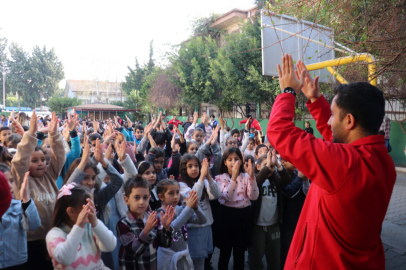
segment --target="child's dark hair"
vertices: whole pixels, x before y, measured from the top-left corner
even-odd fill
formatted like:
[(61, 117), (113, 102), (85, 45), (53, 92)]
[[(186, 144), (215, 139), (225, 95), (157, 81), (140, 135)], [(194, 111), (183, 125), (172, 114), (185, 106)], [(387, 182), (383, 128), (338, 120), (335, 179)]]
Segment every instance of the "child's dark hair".
[(11, 142), (17, 145), (17, 144), (21, 142), (22, 136), (18, 134), (14, 133), (7, 137), (7, 138), (4, 143), (5, 146), (7, 146), (7, 144), (11, 143)]
[[(186, 154), (183, 156), (182, 157), (180, 163), (180, 171), (181, 179), (180, 181), (184, 182), (188, 187), (193, 188), (193, 185), (196, 183), (200, 176), (201, 164), (200, 160), (194, 155)], [(190, 178), (188, 174), (187, 173), (187, 163), (192, 160), (194, 160), (198, 163), (199, 167), (199, 174), (197, 178), (195, 179)]]
[(6, 147), (0, 145), (0, 162), (5, 163), (11, 163), (11, 162), (13, 158), (13, 157), (8, 151)]
[[(267, 155), (262, 155), (262, 156), (258, 158), (256, 163), (255, 164), (254, 173), (257, 174), (259, 173), (259, 170), (258, 170), (256, 165), (260, 165), (263, 161), (267, 159)], [(253, 165), (254, 167), (254, 162)]]
[(171, 179), (166, 179), (159, 181), (157, 185), (156, 191), (158, 195), (160, 195), (158, 194), (164, 195), (167, 190), (168, 186), (171, 185), (178, 185), (179, 187), (179, 183), (175, 180)]
[(169, 124), (168, 127), (171, 132), (173, 129), (173, 124)]
[(4, 126), (0, 128), (0, 134), (2, 131), (9, 130), (11, 131), (11, 128), (7, 126)]
[(257, 146), (255, 150), (255, 154), (258, 155), (259, 149), (264, 148), (264, 147), (268, 149), (269, 150), (267, 146), (265, 144), (261, 144)]
[(229, 135), (233, 136), (235, 134), (241, 135), (240, 134), (239, 130), (235, 128), (236, 129), (231, 130), (231, 134)]
[(158, 131), (156, 132), (155, 133), (153, 138), (157, 145), (164, 145), (166, 142), (166, 137), (164, 133), (165, 132)]
[(11, 168), (8, 164), (1, 162), (0, 165), (0, 171), (4, 173), (7, 172), (11, 172)]
[(255, 164), (255, 158), (251, 155), (247, 155), (245, 156), (244, 157), (244, 162), (248, 162), (248, 160), (251, 160), (252, 165), (254, 166)]
[(225, 161), (226, 161), (229, 155), (234, 153), (238, 156), (240, 160), (240, 164), (239, 173), (243, 173), (245, 172), (244, 168), (244, 164), (241, 151), (240, 150), (238, 147), (229, 147), (224, 151), (223, 156), (220, 167), (219, 173), (221, 174), (226, 173), (228, 174), (228, 169), (226, 165), (225, 166)]
[(36, 146), (34, 152), (39, 151), (41, 151), (45, 156), (46, 154), (46, 153), (44, 149), (40, 146)]
[[(188, 187), (192, 189), (195, 183), (199, 180), (200, 176), (201, 167), (202, 167), (200, 160), (194, 155), (189, 154), (185, 154), (181, 159), (180, 166), (180, 177), (181, 175), (180, 181), (185, 183)], [(194, 160), (198, 163), (199, 169), (199, 174), (196, 179), (192, 179), (187, 173), (187, 163), (192, 160)], [(208, 195), (206, 187), (204, 187), (203, 190), (202, 197), (201, 195), (201, 200), (204, 200)]]
[(155, 150), (155, 154), (154, 152), (155, 156), (155, 160), (156, 158), (165, 157), (165, 153), (163, 149), (159, 147), (156, 147)]
[(227, 132), (230, 132), (231, 128), (227, 126), (225, 129)]
[(59, 227), (63, 223), (67, 223), (69, 217), (66, 211), (69, 206), (77, 210), (82, 209), (82, 206), (87, 204), (86, 199), (93, 199), (89, 189), (85, 187), (80, 185), (76, 185), (75, 187), (70, 190), (71, 194), (62, 196), (61, 198), (57, 199), (54, 210), (51, 227)]
[(188, 141), (186, 144), (186, 149), (189, 150), (189, 147), (194, 144), (194, 145), (198, 146), (196, 142), (194, 141)]
[(144, 129), (142, 125), (135, 125), (134, 127), (134, 131), (138, 130), (143, 131)]
[(145, 171), (146, 171), (151, 167), (153, 167), (155, 171), (155, 169), (153, 165), (151, 162), (147, 161), (142, 161), (138, 166), (138, 171), (139, 175), (141, 175), (145, 173)]
[(101, 141), (99, 142), (103, 142), (103, 138), (100, 134), (96, 133), (94, 133), (89, 136), (89, 140), (87, 141), (91, 142), (96, 141), (98, 139)]
[(255, 139), (254, 138), (250, 136), (249, 138), (249, 142), (253, 142), (255, 145)]
[[(77, 168), (81, 161), (81, 158), (76, 158), (78, 159), (74, 160), (66, 173), (63, 183), (65, 185), (70, 177), (73, 173), (76, 168)], [(89, 161), (86, 165), (84, 169), (84, 171), (89, 168), (92, 168), (95, 172), (97, 176), (100, 172), (96, 165)], [(95, 189), (98, 190), (100, 189), (100, 185), (99, 186), (96, 180)], [(100, 184), (102, 183), (98, 183)]]
[(129, 179), (123, 186), (126, 198), (127, 197), (129, 197), (133, 189), (140, 188), (146, 188), (150, 191), (151, 191), (151, 187), (149, 183), (144, 179), (142, 177), (139, 173), (132, 178)]

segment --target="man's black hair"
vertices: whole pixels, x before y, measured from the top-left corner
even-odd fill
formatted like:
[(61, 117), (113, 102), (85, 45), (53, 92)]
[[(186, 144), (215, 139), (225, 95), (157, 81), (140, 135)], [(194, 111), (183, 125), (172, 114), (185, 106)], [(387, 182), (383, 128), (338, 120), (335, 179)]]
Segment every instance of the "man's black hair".
[(247, 119), (251, 117), (253, 117), (249, 114), (247, 115), (246, 116)]
[(347, 84), (337, 85), (333, 91), (336, 95), (335, 100), (336, 105), (341, 109), (340, 116), (340, 121), (344, 118), (346, 114), (351, 114), (355, 119), (361, 128), (369, 135), (376, 135), (378, 132), (383, 120), (385, 113), (385, 100), (382, 92), (376, 87), (366, 82), (358, 82)]

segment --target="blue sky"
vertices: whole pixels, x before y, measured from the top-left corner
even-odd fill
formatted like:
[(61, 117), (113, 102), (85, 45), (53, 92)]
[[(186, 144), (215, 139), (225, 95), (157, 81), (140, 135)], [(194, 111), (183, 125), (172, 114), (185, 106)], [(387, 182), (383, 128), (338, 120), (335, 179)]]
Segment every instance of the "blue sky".
[[(34, 45), (44, 46), (55, 49), (58, 56), (65, 66), (65, 79), (93, 79), (115, 81), (122, 81), (127, 73), (127, 65), (134, 66), (136, 55), (141, 63), (148, 61), (149, 43), (154, 38), (155, 56), (157, 63), (162, 62), (162, 53), (168, 48), (165, 44), (177, 44), (186, 39), (190, 36), (189, 22), (195, 17), (206, 16), (212, 13), (224, 13), (234, 8), (247, 9), (254, 6), (254, 0), (214, 0), (196, 1), (192, 0), (154, 1), (126, 1), (122, 0), (112, 1), (95, 1), (91, 0), (81, 1), (53, 1), (45, 0), (30, 1), (1, 0), (0, 34), (9, 40), (18, 43), (29, 52)], [(61, 86), (65, 85), (63, 80)]]

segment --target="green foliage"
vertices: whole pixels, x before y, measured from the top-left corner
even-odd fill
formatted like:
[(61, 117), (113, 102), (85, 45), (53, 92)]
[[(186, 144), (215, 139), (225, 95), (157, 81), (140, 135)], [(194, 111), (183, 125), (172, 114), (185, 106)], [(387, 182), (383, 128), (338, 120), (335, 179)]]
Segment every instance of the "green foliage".
[(59, 88), (58, 84), (64, 77), (63, 65), (59, 60), (55, 53), (54, 49), (47, 51), (45, 45), (42, 49), (38, 46), (34, 46), (31, 56), (29, 60), (30, 64), (30, 69), (29, 73), (31, 90), (23, 94), (23, 98), (27, 101), (34, 91), (35, 96), (40, 96), (40, 100), (36, 103), (38, 104), (42, 103), (42, 99), (48, 100), (56, 90), (57, 92)]
[(153, 41), (151, 41), (150, 44), (149, 59), (148, 63), (141, 66), (136, 58), (135, 64), (135, 68), (127, 67), (129, 72), (125, 77), (125, 81), (122, 85), (122, 89), (126, 95), (126, 101), (121, 105), (129, 109), (135, 109), (147, 112), (149, 112), (148, 105), (147, 96), (152, 85), (155, 74), (156, 67), (153, 58)]
[(204, 36), (205, 37), (210, 36), (215, 39), (219, 38), (224, 32), (225, 31), (215, 29), (210, 27), (211, 24), (216, 21), (216, 19), (220, 17), (220, 14), (211, 13), (208, 17), (202, 17), (194, 19), (191, 23), (192, 32), (194, 37)]
[(76, 97), (72, 98), (68, 97), (61, 97), (53, 96), (53, 97), (49, 99), (47, 104), (50, 109), (50, 111), (55, 111), (57, 114), (62, 115), (62, 114), (66, 108), (76, 106), (81, 105), (81, 101)]
[(121, 101), (112, 101), (111, 104), (113, 105), (120, 106), (124, 106), (124, 103)]
[(215, 105), (222, 111), (231, 111), (234, 106), (246, 104), (248, 102), (255, 102), (261, 104), (272, 102), (277, 86), (271, 78), (262, 76), (261, 34), (259, 21), (240, 22), (240, 32), (222, 36), (221, 47), (219, 48), (215, 39), (210, 36), (193, 38), (188, 42), (182, 45), (177, 54), (170, 58), (173, 68), (176, 72), (172, 77), (172, 82), (183, 90), (182, 98), (185, 103), (210, 103)]
[(6, 77), (6, 89), (13, 93), (17, 93), (19, 98), (22, 96), (26, 97), (24, 100), (30, 104), (35, 104), (39, 99), (39, 94), (31, 89), (29, 72), (30, 74), (30, 68), (29, 53), (25, 52), (23, 48), (16, 43), (12, 42), (9, 48), (11, 58), (7, 60), (7, 64), (8, 70)]

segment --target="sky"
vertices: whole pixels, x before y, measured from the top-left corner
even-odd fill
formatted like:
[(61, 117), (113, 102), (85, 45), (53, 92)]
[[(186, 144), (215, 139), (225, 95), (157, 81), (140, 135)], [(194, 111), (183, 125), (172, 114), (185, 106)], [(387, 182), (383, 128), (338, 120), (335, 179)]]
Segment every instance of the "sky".
[[(147, 63), (149, 56), (149, 43), (153, 39), (154, 49), (154, 57), (157, 64), (163, 63), (163, 53), (169, 49), (168, 44), (178, 44), (191, 36), (190, 21), (198, 17), (205, 17), (213, 13), (224, 13), (234, 8), (247, 9), (254, 6), (254, 0), (212, 0), (198, 1), (182, 0), (164, 1), (160, 0), (152, 1), (127, 0), (105, 1), (83, 0), (79, 1), (31, 0), (20, 1), (10, 0), (1, 0), (0, 35), (6, 37), (9, 43), (14, 42), (19, 44), (27, 51), (31, 51), (35, 45), (49, 49), (54, 48), (57, 56), (64, 65), (65, 79), (123, 81), (127, 72), (127, 66), (134, 67), (136, 56), (140, 63)], [(64, 88), (65, 80), (62, 80), (59, 87)]]

